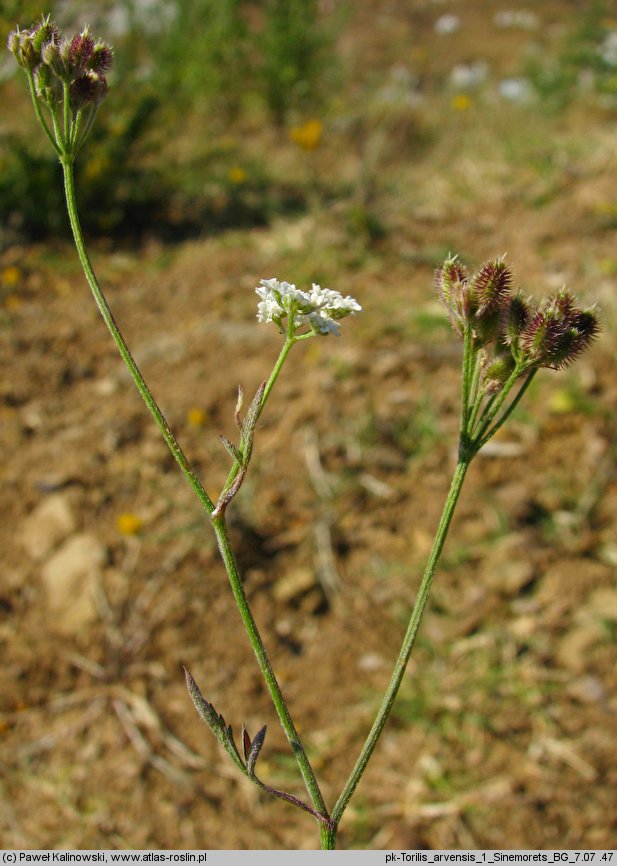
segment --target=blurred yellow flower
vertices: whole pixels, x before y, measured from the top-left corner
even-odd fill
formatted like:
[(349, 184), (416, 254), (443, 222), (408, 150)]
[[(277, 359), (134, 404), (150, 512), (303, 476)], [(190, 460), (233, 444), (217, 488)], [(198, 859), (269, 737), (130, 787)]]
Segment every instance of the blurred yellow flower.
[(53, 284), (53, 288), (57, 295), (61, 297), (68, 297), (71, 293), (71, 285), (69, 281), (62, 277), (60, 277), (55, 280)]
[(126, 131), (127, 125), (125, 121), (115, 120), (108, 128), (109, 134), (113, 137), (118, 138), (122, 136)]
[(468, 110), (471, 106), (471, 100), (468, 95), (462, 93), (454, 95), (451, 101), (451, 107), (456, 111), (464, 111)]
[(224, 135), (219, 137), (217, 141), (218, 147), (221, 151), (226, 152), (230, 152), (237, 151), (238, 147), (238, 140), (235, 136), (231, 135)]
[(204, 426), (206, 421), (206, 412), (202, 408), (192, 407), (187, 411), (187, 421), (190, 426), (196, 428), (200, 428)]
[(596, 201), (593, 207), (594, 211), (599, 215), (606, 216), (610, 218), (614, 218), (617, 214), (617, 204), (612, 201)]
[(6, 311), (11, 312), (16, 311), (21, 308), (22, 304), (22, 299), (17, 295), (12, 293), (7, 295), (6, 295), (3, 301), (3, 306)]
[(323, 122), (315, 119), (311, 119), (302, 124), (291, 127), (289, 134), (290, 140), (304, 150), (313, 150), (318, 148), (321, 142), (324, 130)]
[(4, 286), (9, 287), (15, 287), (22, 281), (22, 272), (17, 266), (9, 265), (4, 268), (1, 273), (1, 280)]
[(613, 258), (605, 258), (598, 260), (597, 265), (599, 271), (604, 275), (610, 276), (614, 276), (617, 272), (617, 259)]
[(116, 521), (116, 526), (118, 530), (122, 535), (130, 536), (137, 535), (143, 526), (143, 520), (137, 515), (130, 512), (124, 512), (117, 516)]
[(107, 171), (109, 167), (109, 157), (102, 155), (91, 158), (85, 165), (83, 175), (86, 180), (95, 180)]
[(228, 176), (230, 182), (235, 185), (240, 185), (246, 182), (247, 178), (247, 173), (242, 167), (238, 166), (234, 166), (229, 169)]
[(555, 414), (566, 414), (574, 411), (577, 407), (577, 402), (574, 395), (566, 389), (562, 388), (553, 392), (549, 400), (549, 407), (551, 412)]

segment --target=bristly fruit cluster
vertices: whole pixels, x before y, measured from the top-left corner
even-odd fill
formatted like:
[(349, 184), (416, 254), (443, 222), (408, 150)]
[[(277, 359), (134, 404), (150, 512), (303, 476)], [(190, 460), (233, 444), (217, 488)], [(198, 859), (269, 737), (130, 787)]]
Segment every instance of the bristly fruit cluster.
[(16, 29), (9, 35), (8, 45), (19, 65), (33, 74), (37, 94), (49, 108), (62, 102), (64, 85), (69, 87), (71, 109), (77, 111), (89, 104), (100, 102), (107, 93), (108, 87), (105, 73), (111, 68), (113, 57), (112, 47), (99, 40), (95, 41), (87, 27), (80, 33), (69, 39), (64, 38), (56, 24), (47, 16), (29, 30)]
[(576, 306), (575, 298), (564, 289), (536, 305), (520, 293), (512, 294), (512, 272), (504, 257), (488, 261), (472, 276), (454, 256), (449, 256), (435, 274), (435, 282), (438, 295), (445, 305), (454, 328), (462, 337), (470, 339), (474, 350), (484, 349), (483, 378), (486, 391), (495, 391), (514, 374), (521, 375), (530, 369), (543, 367), (559, 369), (574, 361), (599, 333), (598, 315), (594, 308), (582, 309)]
[(36, 115), (47, 137), (63, 164), (71, 164), (88, 136), (100, 105), (108, 91), (107, 72), (113, 63), (113, 51), (109, 45), (92, 37), (87, 27), (80, 33), (70, 38), (64, 38), (56, 24), (47, 16), (29, 29), (16, 28), (8, 37), (8, 47), (26, 74)]

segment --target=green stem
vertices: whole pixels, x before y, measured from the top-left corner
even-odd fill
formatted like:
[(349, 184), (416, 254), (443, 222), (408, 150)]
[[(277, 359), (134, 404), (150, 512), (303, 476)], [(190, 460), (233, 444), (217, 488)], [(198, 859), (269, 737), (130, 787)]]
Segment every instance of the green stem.
[(78, 152), (77, 141), (79, 137), (80, 128), (81, 128), (84, 109), (82, 107), (75, 112), (73, 121), (70, 127), (70, 152), (75, 156)]
[(277, 380), (289, 352), (297, 339), (288, 336), (285, 341), (265, 387), (259, 411), (260, 415)]
[[(278, 378), (291, 348), (296, 341), (292, 336), (288, 336), (285, 341), (267, 382), (264, 388), (255, 420), (256, 424), (264, 408), (267, 400)], [(230, 490), (242, 469), (242, 464), (235, 460), (230, 470), (224, 485), (221, 489), (223, 492), (222, 497), (226, 491)], [(247, 450), (251, 448), (252, 442), (252, 435), (247, 442), (243, 435), (240, 440), (240, 451), (244, 459), (247, 455)]]
[(71, 147), (72, 143), (71, 139), (73, 131), (73, 126), (71, 122), (70, 95), (70, 87), (68, 82), (64, 80), (63, 85), (63, 139), (68, 151)]
[(471, 327), (467, 325), (464, 332), (464, 349), (462, 371), (462, 388), (461, 419), (460, 428), (463, 434), (468, 434), (469, 415), (471, 410), (471, 396), (473, 376), (473, 361), (474, 357), (473, 344), (473, 335)]
[(295, 333), (297, 327), (294, 322), (295, 315), (293, 309), (288, 317), (287, 327), (287, 331), (284, 344), (279, 355), (264, 389), (259, 410), (258, 418), (259, 417), (276, 382), (289, 352), (294, 344), (303, 340), (315, 337), (314, 333), (310, 332), (299, 335)]
[(495, 423), (492, 428), (482, 436), (477, 446), (478, 452), (505, 422), (510, 416), (518, 404), (528, 388), (535, 375), (537, 368), (531, 370), (518, 392), (500, 418)]
[(230, 543), (224, 515), (212, 519), (212, 523), (221, 555), (230, 581), (232, 591), (244, 626), (257, 659), (258, 664), (282, 726), (291, 747), (312, 802), (317, 812), (327, 818), (328, 814), (318, 783), (287, 706), (269, 659), (262, 639), (250, 608)]
[(87, 138), (93, 125), (98, 112), (99, 105), (91, 105), (87, 110), (85, 122), (83, 121), (84, 110), (80, 109), (74, 125), (73, 148), (73, 153), (77, 154), (80, 149)]
[(472, 431), (475, 424), (478, 412), (484, 396), (482, 388), (480, 384), (483, 361), (482, 353), (477, 351), (474, 367), (470, 397), (471, 405), (468, 418), (468, 432)]
[(492, 429), (489, 428), (496, 417), (513, 387), (522, 374), (524, 367), (517, 365), (497, 396), (484, 409), (477, 426), (471, 435), (475, 454), (479, 450), (505, 421), (521, 397), (530, 381), (529, 376), (513, 403), (505, 412)]
[(87, 280), (100, 312), (108, 328), (122, 358), (133, 380), (162, 434), (165, 441), (183, 473), (205, 509), (210, 515), (214, 509), (214, 505), (202, 485), (171, 430), (168, 423), (148, 387), (135, 361), (132, 356), (108, 305), (105, 297), (97, 281), (86, 250), (76, 205), (72, 159), (66, 156), (61, 158), (67, 207), (73, 235), (79, 258)]
[(61, 150), (48, 126), (40, 106), (36, 91), (36, 87), (32, 72), (28, 71), (27, 74), (28, 85), (36, 116), (46, 136), (49, 140), (53, 148), (59, 156), (61, 154)]
[(436, 567), (441, 554), (470, 460), (460, 460), (457, 464), (427, 564), (400, 651), (387, 689), (374, 722), (357, 761), (331, 814), (332, 827), (324, 831), (325, 843), (321, 846), (330, 850), (335, 847), (337, 829), (343, 813), (361, 778), (374, 750), (393, 705), (402, 681), (411, 653), (419, 626), (428, 597)]
[[(291, 329), (287, 336), (283, 346), (266, 384), (261, 399), (257, 415), (256, 422), (262, 413), (268, 398), (275, 384), (282, 369), (284, 363), (294, 343), (302, 338), (295, 338)], [(235, 461), (221, 490), (226, 491), (230, 489), (238, 475), (241, 469), (241, 465)], [(241, 450), (245, 457), (242, 445)]]

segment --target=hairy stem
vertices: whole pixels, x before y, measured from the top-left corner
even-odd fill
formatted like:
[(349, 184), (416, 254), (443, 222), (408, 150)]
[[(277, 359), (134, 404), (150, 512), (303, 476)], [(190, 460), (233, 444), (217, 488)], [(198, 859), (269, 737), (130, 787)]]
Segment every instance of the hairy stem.
[(42, 111), (39, 102), (36, 92), (36, 88), (34, 78), (31, 71), (27, 71), (27, 77), (29, 89), (36, 116), (46, 136), (57, 154), (60, 155), (61, 150), (49, 128)]
[(73, 166), (72, 159), (68, 157), (61, 157), (68, 214), (78, 255), (87, 280), (97, 305), (124, 362), (138, 390), (152, 415), (177, 463), (208, 514), (212, 513), (214, 506), (179, 444), (146, 383), (137, 364), (131, 354), (109, 307), (103, 292), (99, 285), (88, 256), (83, 237), (76, 205)]
[(473, 378), (473, 363), (476, 357), (473, 348), (473, 333), (470, 326), (466, 324), (464, 332), (464, 346), (462, 372), (462, 392), (460, 429), (465, 435), (469, 432), (468, 430), (471, 399), (471, 394)]
[(219, 548), (230, 582), (233, 594), (244, 626), (257, 659), (258, 664), (282, 726), (291, 747), (312, 802), (317, 812), (325, 818), (329, 818), (326, 807), (316, 778), (291, 716), (267, 654), (265, 647), (249, 605), (229, 539), (225, 519), (222, 515), (212, 520)]
[(479, 421), (471, 436), (474, 446), (474, 454), (488, 441), (509, 416), (530, 382), (531, 372), (521, 389), (521, 393), (517, 397), (515, 402), (505, 411), (503, 415), (491, 429), (491, 425), (497, 416), (512, 389), (523, 372), (523, 367), (517, 365), (501, 389), (484, 408)]
[(436, 567), (440, 557), (470, 461), (459, 461), (456, 467), (435, 538), (399, 654), (387, 689), (374, 722), (356, 763), (331, 814), (332, 830), (323, 833), (322, 848), (331, 849), (335, 847), (337, 829), (343, 813), (361, 778), (371, 757), (391, 710), (398, 692), (412, 651), (415, 639), (428, 597)]
[(478, 440), (477, 450), (480, 450), (505, 422), (510, 416), (520, 401), (534, 378), (537, 369), (532, 369), (527, 375), (523, 383), (514, 398), (491, 428), (486, 432)]
[[(264, 388), (255, 420), (256, 423), (264, 409), (267, 400), (277, 380), (286, 359), (292, 347), (297, 340), (292, 336), (288, 336), (286, 339), (268, 380)], [(230, 489), (241, 470), (241, 464), (235, 461), (222, 488), (225, 491)], [(246, 456), (243, 452), (243, 457)]]

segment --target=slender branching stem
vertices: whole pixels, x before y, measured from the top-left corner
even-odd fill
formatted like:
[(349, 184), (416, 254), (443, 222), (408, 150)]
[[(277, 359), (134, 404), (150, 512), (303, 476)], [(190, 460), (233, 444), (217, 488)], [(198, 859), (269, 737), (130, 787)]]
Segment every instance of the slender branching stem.
[(451, 521), (469, 464), (468, 462), (459, 462), (456, 467), (433, 544), (398, 657), (388, 686), (373, 724), (355, 765), (331, 813), (332, 829), (324, 833), (326, 844), (321, 846), (331, 849), (335, 847), (337, 829), (343, 813), (361, 778), (373, 752), (390, 713), (401, 684), (414, 644), (418, 629), (426, 604), (437, 564), (441, 555)]
[(260, 669), (280, 721), (298, 765), (312, 802), (317, 812), (328, 819), (326, 807), (317, 780), (286, 703), (269, 659), (262, 639), (250, 608), (229, 539), (225, 517), (222, 515), (212, 519), (212, 523), (221, 555), (229, 578), (233, 595)]
[[(299, 335), (295, 334), (295, 323), (290, 315), (287, 327), (286, 338), (269, 377), (263, 388), (263, 391), (256, 414), (255, 423), (258, 421), (290, 351), (294, 344), (316, 336), (312, 331)], [(222, 489), (226, 491), (231, 489), (242, 468), (242, 464), (235, 460), (230, 470)], [(242, 457), (246, 457), (245, 448), (250, 447), (248, 443), (241, 443), (241, 449)]]
[(461, 417), (460, 428), (463, 433), (468, 434), (470, 408), (471, 402), (471, 394), (473, 379), (473, 363), (475, 356), (473, 350), (473, 333), (471, 328), (468, 324), (465, 328), (463, 337), (464, 341), (462, 376), (462, 388)]
[[(267, 382), (266, 382), (256, 415), (255, 424), (262, 413), (268, 398), (277, 380), (286, 359), (293, 345), (299, 339), (294, 337), (293, 332), (288, 334), (283, 346)], [(225, 491), (230, 490), (243, 466), (236, 460), (230, 470), (227, 478), (222, 488)], [(241, 446), (242, 458), (246, 457)]]
[(36, 92), (36, 86), (32, 72), (28, 71), (27, 76), (28, 85), (36, 116), (47, 138), (58, 155), (61, 153), (60, 148), (49, 127), (42, 110)]
[(61, 158), (67, 207), (75, 244), (82, 267), (96, 303), (123, 360), (137, 388), (158, 426), (165, 441), (183, 473), (205, 509), (210, 515), (214, 509), (214, 505), (189, 462), (146, 383), (138, 366), (131, 354), (122, 334), (115, 320), (93, 270), (85, 245), (76, 206), (73, 166), (72, 158), (65, 156)]
[(493, 425), (481, 438), (478, 442), (477, 450), (480, 450), (505, 422), (510, 416), (518, 404), (529, 387), (537, 371), (537, 368), (532, 368), (527, 375), (523, 383), (520, 387), (517, 393), (503, 413)]
[(484, 398), (484, 390), (481, 383), (481, 377), (483, 362), (483, 353), (479, 350), (476, 355), (473, 372), (472, 382), (470, 394), (470, 403), (467, 432), (472, 431), (476, 421), (477, 415)]
[[(495, 426), (491, 427), (491, 425), (496, 418), (511, 391), (523, 372), (523, 368), (517, 365), (498, 393), (494, 397), (488, 406), (486, 406), (471, 437), (474, 443), (476, 452), (493, 435), (511, 413), (516, 404), (509, 406), (502, 419), (498, 420)], [(526, 388), (525, 384), (522, 388)]]
[(70, 92), (70, 86), (68, 82), (64, 80), (63, 85), (63, 139), (69, 149), (72, 144), (73, 125), (71, 121)]

